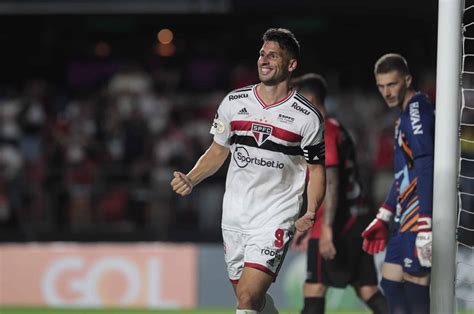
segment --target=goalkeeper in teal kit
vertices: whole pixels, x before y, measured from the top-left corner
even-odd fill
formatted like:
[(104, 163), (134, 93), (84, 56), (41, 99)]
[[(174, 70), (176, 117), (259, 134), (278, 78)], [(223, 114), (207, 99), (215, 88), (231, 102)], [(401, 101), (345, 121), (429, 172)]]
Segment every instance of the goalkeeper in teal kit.
[(387, 248), (383, 269), (383, 278), (381, 284), (392, 314), (422, 314), (429, 313), (429, 291), (431, 260), (432, 226), (432, 198), (435, 108), (426, 95), (416, 91), (412, 86), (412, 80), (406, 60), (399, 54), (388, 54), (383, 56), (376, 62), (374, 72), (377, 85), (379, 91), (390, 108), (399, 108), (401, 112), (395, 126), (394, 178), (392, 186), (384, 203), (378, 212), (376, 217), (363, 233), (363, 247), (368, 253), (373, 254)]

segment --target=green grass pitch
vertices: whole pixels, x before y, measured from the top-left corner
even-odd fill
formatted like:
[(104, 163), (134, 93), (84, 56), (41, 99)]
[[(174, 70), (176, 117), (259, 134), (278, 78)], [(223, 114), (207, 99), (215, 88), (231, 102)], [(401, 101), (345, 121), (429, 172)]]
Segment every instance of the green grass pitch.
[[(0, 307), (0, 314), (235, 314), (235, 309), (206, 309), (184, 310), (167, 310), (123, 309), (70, 309), (48, 308), (38, 308), (16, 307)], [(340, 310), (336, 311), (327, 311), (327, 314), (369, 314), (369, 311), (359, 310)], [(279, 314), (299, 314), (299, 309), (286, 310), (281, 310)], [(468, 314), (473, 312), (465, 311), (459, 311), (458, 314)]]
[[(5, 307), (0, 307), (0, 314), (235, 314), (235, 310), (231, 309), (206, 309), (184, 310), (155, 310), (121, 309), (75, 309), (41, 308)], [(368, 314), (368, 311), (358, 311), (343, 310), (339, 311), (328, 311), (327, 314)], [(299, 310), (296, 309), (292, 310), (284, 310), (280, 311), (280, 314), (299, 314)]]

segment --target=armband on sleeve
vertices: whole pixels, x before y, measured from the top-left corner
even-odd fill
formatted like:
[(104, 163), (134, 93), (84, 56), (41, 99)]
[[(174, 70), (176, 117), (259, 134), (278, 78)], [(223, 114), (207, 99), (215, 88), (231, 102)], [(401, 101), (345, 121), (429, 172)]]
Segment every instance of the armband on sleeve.
[(324, 164), (325, 162), (325, 146), (324, 142), (311, 146), (307, 146), (303, 148), (303, 154), (306, 161), (310, 164)]

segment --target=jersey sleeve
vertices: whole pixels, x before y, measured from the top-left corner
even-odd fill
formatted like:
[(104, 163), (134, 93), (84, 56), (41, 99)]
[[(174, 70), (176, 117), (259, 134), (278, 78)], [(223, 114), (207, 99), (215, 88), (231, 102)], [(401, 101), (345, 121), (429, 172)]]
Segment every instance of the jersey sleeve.
[(398, 190), (397, 183), (394, 179), (391, 186), (391, 187), (387, 196), (382, 206), (384, 208), (391, 211), (391, 212), (395, 212), (398, 200)]
[(418, 213), (422, 216), (432, 216), (433, 181), (434, 153), (434, 127), (435, 123), (434, 106), (423, 98), (416, 102), (410, 103), (409, 107), (410, 123), (410, 131), (407, 133), (408, 143), (412, 151), (413, 161), (413, 168), (410, 173), (417, 179), (416, 188), (419, 201), (419, 206)]
[(434, 106), (424, 98), (422, 98), (418, 101), (416, 101), (409, 104), (408, 112), (410, 121), (406, 124), (409, 129), (406, 133), (408, 144), (412, 153), (413, 159), (422, 158), (426, 156), (433, 156), (434, 152), (434, 129), (435, 123)]
[(309, 122), (304, 130), (303, 138), (301, 142), (301, 146), (305, 160), (310, 164), (325, 164), (325, 153), (324, 130), (324, 120), (320, 119), (318, 116), (314, 115), (310, 123)]
[(228, 147), (230, 146), (231, 126), (230, 121), (231, 123), (231, 116), (230, 116), (228, 103), (225, 101), (225, 97), (219, 106), (214, 118), (210, 131), (210, 133), (214, 135), (213, 139), (217, 143), (223, 146)]

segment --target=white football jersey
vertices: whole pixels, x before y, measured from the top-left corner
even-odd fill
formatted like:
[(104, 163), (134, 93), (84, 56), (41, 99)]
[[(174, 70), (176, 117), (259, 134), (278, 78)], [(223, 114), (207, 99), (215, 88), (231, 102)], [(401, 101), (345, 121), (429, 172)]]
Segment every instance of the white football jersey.
[(305, 186), (307, 163), (314, 164), (324, 163), (324, 125), (321, 113), (305, 98), (293, 89), (284, 99), (267, 106), (259, 97), (255, 85), (231, 91), (220, 104), (211, 129), (215, 142), (230, 148), (231, 159), (228, 171), (223, 206), (222, 229), (246, 232), (262, 228), (283, 227), (292, 227), (297, 218), (303, 201), (302, 197)]

